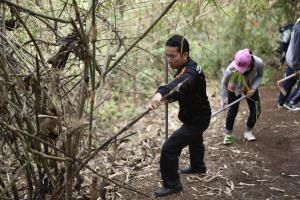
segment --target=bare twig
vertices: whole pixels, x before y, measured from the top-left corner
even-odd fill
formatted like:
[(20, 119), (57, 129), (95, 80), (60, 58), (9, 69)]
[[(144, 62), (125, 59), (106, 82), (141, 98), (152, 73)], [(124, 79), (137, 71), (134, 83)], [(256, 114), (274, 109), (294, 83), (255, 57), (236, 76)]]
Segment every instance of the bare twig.
[(14, 176), (10, 182), (10, 184), (6, 186), (6, 187), (1, 190), (0, 196), (4, 196), (2, 195), (5, 194), (7, 192), (9, 188), (13, 186), (18, 180), (19, 176), (22, 171), (29, 163), (29, 161), (28, 161), (22, 165), (16, 172)]
[(33, 35), (29, 29), (26, 24), (20, 16), (16, 9), (16, 8), (13, 7), (13, 9), (16, 14), (16, 16), (21, 23), (25, 29), (27, 33), (31, 39), (38, 53), (42, 63), (45, 68), (45, 60), (39, 47)]
[(118, 64), (132, 48), (136, 46), (151, 30), (161, 19), (172, 7), (176, 2), (178, 0), (173, 0), (165, 9), (160, 15), (149, 27), (132, 45), (119, 57), (118, 58), (109, 69), (108, 68), (104, 74), (104, 78), (113, 68), (115, 68)]
[(21, 11), (26, 12), (34, 16), (38, 16), (44, 18), (52, 20), (63, 23), (70, 23), (72, 22), (68, 20), (64, 20), (62, 19), (49, 16), (38, 13), (35, 12), (27, 8), (21, 6), (10, 1), (6, 0), (1, 0), (1, 2), (3, 2), (7, 4), (8, 6), (16, 8)]

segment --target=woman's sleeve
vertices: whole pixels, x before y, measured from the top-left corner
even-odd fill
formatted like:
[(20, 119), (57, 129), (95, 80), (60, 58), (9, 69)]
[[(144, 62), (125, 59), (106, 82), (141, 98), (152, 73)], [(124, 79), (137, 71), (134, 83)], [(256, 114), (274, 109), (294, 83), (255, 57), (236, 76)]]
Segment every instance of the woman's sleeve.
[(229, 69), (226, 69), (224, 73), (223, 78), (221, 82), (221, 92), (220, 90), (221, 94), (220, 97), (222, 102), (227, 103), (228, 101), (228, 92), (227, 88), (230, 76), (230, 72)]

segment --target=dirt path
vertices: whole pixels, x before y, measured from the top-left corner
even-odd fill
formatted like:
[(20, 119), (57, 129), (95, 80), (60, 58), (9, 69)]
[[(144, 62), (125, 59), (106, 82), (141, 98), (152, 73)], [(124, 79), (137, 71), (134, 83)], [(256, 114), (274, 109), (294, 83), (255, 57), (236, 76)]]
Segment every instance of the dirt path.
[[(205, 134), (206, 148), (206, 163), (208, 170), (208, 174), (204, 177), (189, 175), (180, 176), (185, 189), (182, 193), (171, 195), (162, 199), (178, 200), (201, 199), (207, 200), (220, 199), (240, 199), (255, 200), (266, 199), (270, 200), (277, 199), (300, 199), (300, 112), (296, 113), (289, 112), (285, 109), (278, 109), (276, 103), (277, 89), (273, 86), (261, 87), (262, 111), (261, 116), (255, 128), (256, 142), (247, 142), (242, 140), (242, 135), (247, 114), (247, 106), (245, 102), (241, 103), (240, 111), (236, 121), (234, 134), (238, 140), (234, 145), (226, 146), (222, 145), (223, 135), (224, 114), (213, 119), (209, 129)], [(137, 171), (135, 178), (131, 185), (139, 189), (153, 198), (152, 193), (157, 188), (160, 181), (158, 161), (157, 157), (155, 163), (152, 165)], [(145, 197), (121, 190), (122, 199), (146, 199)], [(185, 150), (181, 156), (180, 165), (182, 166), (188, 164), (187, 150)], [(216, 107), (217, 98), (211, 100), (215, 111)]]

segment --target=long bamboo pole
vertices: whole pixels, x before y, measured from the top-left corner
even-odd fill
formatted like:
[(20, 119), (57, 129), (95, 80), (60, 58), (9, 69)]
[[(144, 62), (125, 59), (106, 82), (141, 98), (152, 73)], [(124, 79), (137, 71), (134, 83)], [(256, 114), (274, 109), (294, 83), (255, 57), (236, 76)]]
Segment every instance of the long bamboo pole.
[[(167, 141), (168, 137), (168, 104), (165, 104), (165, 138)], [(167, 85), (168, 81), (168, 63), (167, 58), (166, 56), (165, 63), (165, 82)]]
[(219, 113), (229, 108), (235, 104), (241, 101), (247, 97), (248, 96), (242, 96), (242, 97), (233, 102), (229, 104), (223, 108), (211, 114), (211, 117), (213, 117), (217, 115)]
[(92, 52), (92, 64), (90, 68), (90, 72), (92, 89), (91, 93), (90, 102), (90, 111), (89, 130), (89, 137), (88, 148), (90, 152), (92, 145), (93, 124), (93, 117), (95, 98), (95, 78), (96, 60), (96, 45), (97, 37), (96, 18), (96, 2), (94, 1), (92, 1), (92, 15), (91, 34)]
[(168, 12), (176, 2), (178, 0), (174, 0), (170, 2), (170, 3), (160, 15), (148, 28), (131, 46), (127, 48), (125, 52), (120, 56), (116, 59), (116, 60), (108, 70), (104, 73), (104, 77), (113, 69), (118, 65), (118, 64), (125, 56), (130, 51), (148, 34), (157, 23), (161, 20), (163, 16), (167, 14)]

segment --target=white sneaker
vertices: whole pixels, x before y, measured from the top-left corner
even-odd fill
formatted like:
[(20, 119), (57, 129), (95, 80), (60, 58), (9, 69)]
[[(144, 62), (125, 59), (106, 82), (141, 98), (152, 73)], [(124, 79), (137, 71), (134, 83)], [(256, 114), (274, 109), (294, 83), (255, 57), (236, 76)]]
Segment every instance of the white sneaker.
[(244, 134), (244, 138), (249, 141), (253, 141), (257, 139), (255, 137), (252, 133), (252, 131), (246, 131)]
[(289, 110), (295, 112), (300, 110), (300, 107), (295, 106), (297, 105), (286, 104), (286, 102), (283, 106)]

